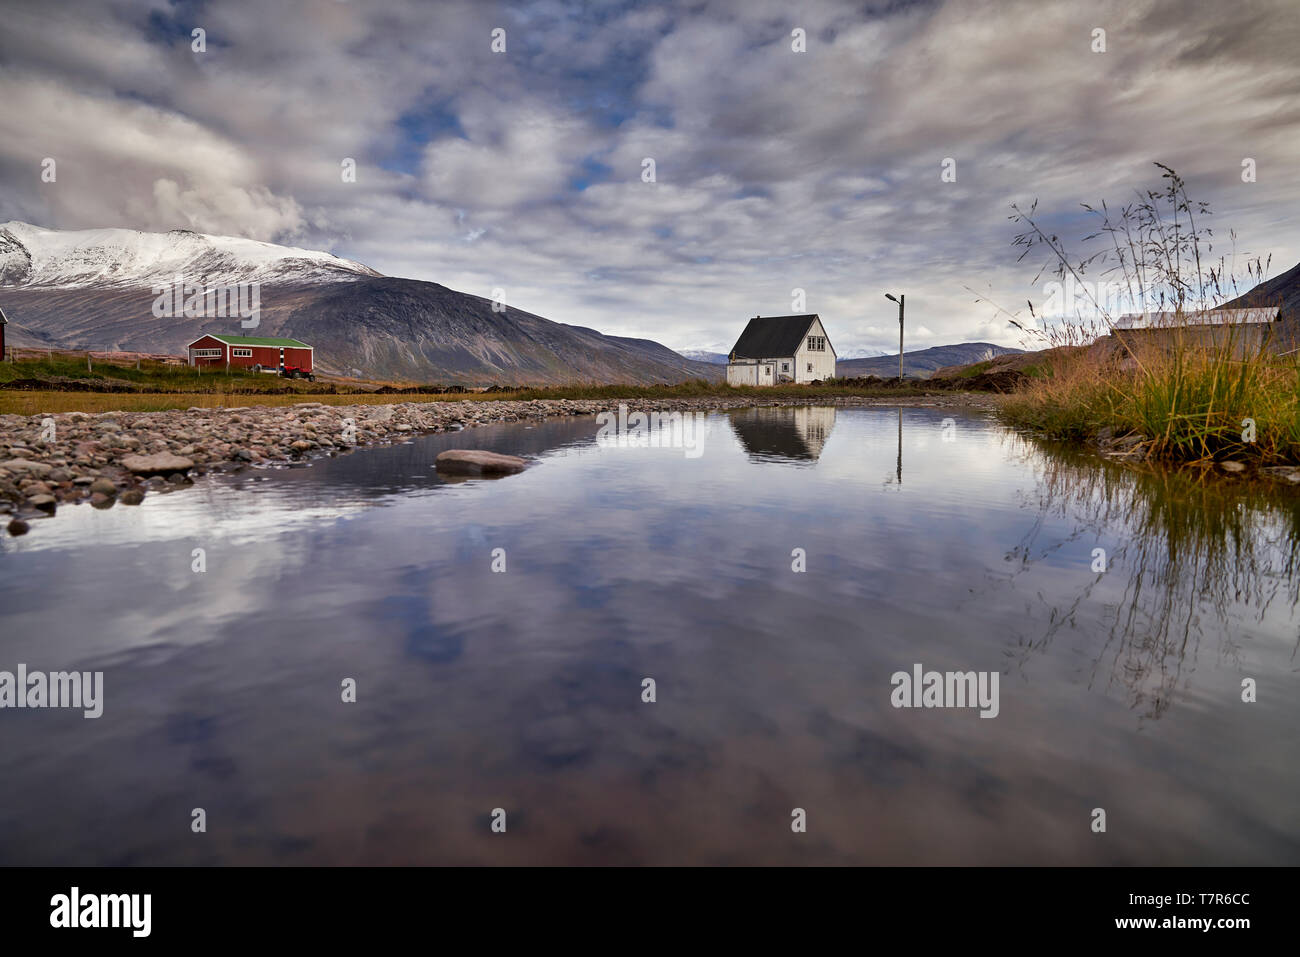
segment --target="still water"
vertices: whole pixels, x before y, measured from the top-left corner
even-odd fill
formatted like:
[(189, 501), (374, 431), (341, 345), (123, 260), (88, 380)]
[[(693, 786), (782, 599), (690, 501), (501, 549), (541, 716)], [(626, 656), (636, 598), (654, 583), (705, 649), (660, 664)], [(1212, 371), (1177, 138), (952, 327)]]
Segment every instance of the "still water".
[[(495, 426), (317, 461), (307, 468), (214, 476), (135, 508), (68, 507), (0, 550), (0, 669), (103, 671), (103, 717), (65, 710), (0, 710), (0, 864), (698, 863), (721, 864), (1300, 864), (1298, 499), (1232, 494), (1180, 476), (1145, 476), (1037, 445), (976, 414), (941, 409), (822, 409), (712, 413), (700, 450), (598, 446), (594, 418)], [(892, 674), (924, 669), (998, 673), (1000, 703), (995, 719), (970, 708), (894, 708)], [(533, 458), (527, 472), (499, 480), (441, 481), (430, 466), (449, 447), (481, 447)], [(206, 833), (191, 831), (194, 808), (206, 812)], [(492, 833), (494, 808), (505, 810), (506, 833)], [(806, 834), (791, 830), (793, 809), (806, 813)], [(356, 681), (356, 703), (340, 700), (347, 678)], [(1242, 702), (1245, 678), (1256, 682), (1256, 702)], [(643, 702), (643, 679), (654, 679), (655, 701)], [(1105, 833), (1093, 831), (1096, 808), (1106, 810)]]

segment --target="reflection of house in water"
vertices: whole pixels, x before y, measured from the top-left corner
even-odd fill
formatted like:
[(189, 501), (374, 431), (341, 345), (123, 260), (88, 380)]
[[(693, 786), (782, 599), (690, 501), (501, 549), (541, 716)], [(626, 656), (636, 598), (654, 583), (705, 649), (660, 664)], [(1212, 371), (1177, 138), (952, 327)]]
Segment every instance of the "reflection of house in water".
[(730, 414), (730, 423), (735, 434), (751, 457), (760, 460), (780, 459), (811, 462), (817, 460), (834, 425), (836, 409), (828, 407), (800, 407), (796, 408), (755, 408), (740, 411)]

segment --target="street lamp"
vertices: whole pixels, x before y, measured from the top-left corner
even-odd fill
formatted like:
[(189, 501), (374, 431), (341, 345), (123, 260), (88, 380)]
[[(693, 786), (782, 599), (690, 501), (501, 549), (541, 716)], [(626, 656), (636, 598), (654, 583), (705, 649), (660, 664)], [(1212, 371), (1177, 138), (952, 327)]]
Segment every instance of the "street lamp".
[(903, 335), (904, 313), (904, 305), (905, 295), (900, 295), (897, 299), (894, 295), (886, 293), (885, 297), (890, 300), (898, 303), (899, 307), (900, 340), (899, 363), (899, 378), (901, 386), (903, 378)]

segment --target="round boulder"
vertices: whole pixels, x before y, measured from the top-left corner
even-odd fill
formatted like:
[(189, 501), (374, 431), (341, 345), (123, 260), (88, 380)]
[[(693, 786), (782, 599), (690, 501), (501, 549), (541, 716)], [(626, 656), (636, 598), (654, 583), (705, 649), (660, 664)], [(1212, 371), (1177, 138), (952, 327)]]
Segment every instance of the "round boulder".
[(187, 470), (194, 467), (194, 461), (170, 452), (160, 452), (149, 455), (126, 455), (121, 460), (121, 465), (136, 475), (166, 475)]
[(501, 475), (521, 472), (527, 465), (526, 460), (518, 457), (482, 450), (454, 449), (441, 452), (435, 459), (435, 467), (439, 473), (454, 475)]

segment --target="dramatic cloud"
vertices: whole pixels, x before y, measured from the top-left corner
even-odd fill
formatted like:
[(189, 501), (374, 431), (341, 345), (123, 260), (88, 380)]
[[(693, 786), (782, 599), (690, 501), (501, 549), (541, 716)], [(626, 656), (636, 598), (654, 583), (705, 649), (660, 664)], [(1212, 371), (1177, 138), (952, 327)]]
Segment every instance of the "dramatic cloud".
[[(824, 319), (841, 355), (895, 349), (894, 308), (883, 292), (907, 292), (910, 338), (918, 346), (978, 338), (1017, 345), (1018, 333), (969, 290), (1012, 308), (1044, 293), (1031, 285), (1039, 262), (1015, 263), (1007, 206), (1038, 198), (1046, 225), (1071, 239), (1090, 231), (1078, 204), (1103, 199), (1122, 202), (1156, 181), (1155, 160), (1182, 171), (1193, 197), (1213, 204), (1218, 254), (1234, 228), (1241, 251), (1274, 256), (1274, 273), (1300, 260), (1300, 244), (1287, 228), (1300, 195), (1293, 151), (1300, 140), (1300, 23), (1287, 0), (1036, 2), (802, 3), (794, 14), (785, 0), (624, 4), (300, 0), (265, 3), (7, 3), (0, 50), (0, 217), (65, 228), (116, 225), (155, 230), (183, 227), (328, 249), (391, 274), (432, 280), (484, 296), (501, 286), (511, 303), (550, 318), (689, 348), (728, 349), (748, 315), (790, 312), (795, 288)], [(1242, 160), (1255, 160), (1258, 181), (1242, 182)], [(57, 161), (57, 181), (41, 181), (44, 159)], [(955, 161), (956, 182), (941, 181), (944, 160)], [(495, 29), (505, 30), (505, 53), (492, 52)], [(356, 161), (355, 183), (339, 175), (347, 159)], [(1106, 52), (1093, 52), (1096, 29), (1105, 30)], [(792, 50), (796, 28), (806, 36), (806, 53)], [(203, 29), (207, 50), (195, 52), (193, 30)]]

